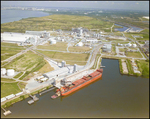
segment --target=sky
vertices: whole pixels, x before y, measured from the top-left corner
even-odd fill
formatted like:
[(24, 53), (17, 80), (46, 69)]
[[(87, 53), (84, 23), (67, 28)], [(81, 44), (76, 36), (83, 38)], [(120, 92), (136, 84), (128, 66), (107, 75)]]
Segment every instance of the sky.
[(14, 5), (24, 7), (22, 6), (26, 6), (31, 7), (29, 6), (37, 7), (35, 6), (40, 7), (64, 7), (81, 8), (91, 8), (108, 9), (112, 9), (129, 10), (144, 10), (149, 11), (149, 1), (1, 1), (1, 7), (6, 6)]

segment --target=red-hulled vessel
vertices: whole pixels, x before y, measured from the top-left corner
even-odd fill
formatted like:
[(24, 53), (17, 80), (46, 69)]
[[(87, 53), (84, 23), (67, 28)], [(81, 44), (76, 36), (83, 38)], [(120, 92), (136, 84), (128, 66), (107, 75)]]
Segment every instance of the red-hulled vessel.
[(93, 82), (102, 77), (103, 69), (97, 69), (97, 70), (87, 76), (83, 76), (82, 78), (75, 81), (70, 85), (68, 86), (61, 87), (61, 88), (56, 90), (56, 94), (50, 97), (54, 99), (55, 98), (56, 98), (61, 95), (62, 96), (66, 96), (85, 86)]

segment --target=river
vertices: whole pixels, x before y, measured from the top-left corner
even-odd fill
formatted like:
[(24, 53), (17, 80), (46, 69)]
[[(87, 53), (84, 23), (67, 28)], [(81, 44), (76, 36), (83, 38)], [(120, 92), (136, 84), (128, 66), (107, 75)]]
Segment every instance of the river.
[[(118, 118), (128, 117), (132, 118), (132, 117), (136, 118), (149, 117), (149, 80), (148, 78), (136, 77), (132, 76), (122, 75), (119, 72), (119, 64), (118, 60), (104, 59), (102, 59), (102, 65), (105, 66), (103, 73), (102, 80), (99, 80), (67, 97), (63, 98), (63, 99), (60, 97), (54, 100), (53, 100), (49, 97), (54, 94), (54, 91), (48, 92), (40, 96), (36, 93), (37, 97), (40, 97), (38, 101), (31, 105), (30, 105), (26, 102), (32, 98), (28, 98), (22, 101), (18, 102), (7, 108), (5, 110), (9, 110), (13, 113), (9, 115), (8, 114), (7, 118), (28, 117), (32, 118), (35, 117), (46, 118), (60, 117), (64, 118), (71, 117), (89, 117), (94, 118), (92, 117), (102, 118), (107, 117), (107, 118), (111, 117)], [(1, 110), (1, 117), (4, 117), (3, 112), (3, 110)]]
[(4, 23), (5, 23), (21, 20), (22, 18), (35, 17), (39, 17), (48, 16), (49, 14), (44, 12), (38, 11), (34, 11), (20, 10), (1, 10), (1, 24)]

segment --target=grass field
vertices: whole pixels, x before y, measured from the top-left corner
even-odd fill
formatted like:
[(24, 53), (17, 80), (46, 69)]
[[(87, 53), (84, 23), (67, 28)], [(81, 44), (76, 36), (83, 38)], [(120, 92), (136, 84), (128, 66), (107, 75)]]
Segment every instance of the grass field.
[(18, 53), (22, 50), (24, 50), (26, 49), (21, 46), (16, 45), (18, 44), (8, 43), (1, 42), (1, 61), (2, 61)]
[(128, 57), (139, 58), (143, 58), (140, 52), (127, 52), (126, 56)]
[(126, 48), (119, 48), (120, 53), (121, 52), (125, 52), (126, 50)]
[(43, 73), (41, 74), (52, 71), (55, 69), (49, 65), (51, 64), (49, 64), (46, 60), (46, 64), (39, 70), (39, 73)]
[[(28, 18), (17, 21), (6, 23), (1, 24), (1, 32), (7, 31), (8, 32), (19, 32), (23, 33), (27, 30), (40, 31), (46, 30), (47, 31), (49, 31), (54, 29), (71, 30), (73, 26), (74, 28), (81, 27), (89, 29), (109, 28), (111, 27), (113, 23), (111, 23), (104, 21), (100, 20), (96, 18), (85, 16), (67, 15), (49, 15), (51, 16), (47, 16), (35, 18)], [(50, 19), (52, 20), (49, 20)]]
[(74, 47), (70, 47), (67, 49), (71, 52), (84, 52), (92, 50), (88, 47), (82, 46), (84, 47), (76, 46)]
[(149, 78), (149, 59), (148, 61), (142, 60), (137, 60), (139, 61), (136, 60), (137, 65), (140, 71), (141, 73), (142, 71), (142, 76), (148, 78)]
[(63, 53), (59, 52), (47, 51), (42, 51), (38, 50), (38, 52), (40, 52), (49, 57), (53, 59), (56, 59), (57, 61), (57, 59), (62, 61), (63, 60), (70, 60), (74, 62), (83, 61), (87, 61), (89, 57), (89, 54), (84, 54), (70, 53)]
[(1, 81), (14, 82), (16, 80), (4, 78), (1, 78)]
[(24, 73), (22, 72), (21, 72), (14, 77), (12, 78), (18, 78)]
[(49, 43), (45, 43), (47, 44), (37, 46), (37, 49), (44, 49), (53, 50), (66, 51), (67, 45), (67, 43), (63, 42), (57, 42), (56, 44), (50, 45)]
[(1, 98), (7, 96), (11, 94), (15, 94), (21, 92), (21, 91), (17, 85), (18, 82), (12, 83), (2, 83), (1, 81)]
[(15, 59), (11, 62), (8, 64), (3, 67), (5, 68), (12, 68), (18, 71), (31, 71), (37, 64), (43, 60), (43, 57), (40, 56), (30, 51), (28, 51), (28, 52), (22, 55), (16, 59)]

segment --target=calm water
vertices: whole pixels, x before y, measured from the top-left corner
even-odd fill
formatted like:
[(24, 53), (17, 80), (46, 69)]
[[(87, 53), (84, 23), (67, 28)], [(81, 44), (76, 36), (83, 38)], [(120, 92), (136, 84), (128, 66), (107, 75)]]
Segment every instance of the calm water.
[(38, 11), (29, 11), (23, 10), (25, 11), (21, 10), (1, 10), (1, 24), (4, 23), (10, 22), (17, 21), (23, 18), (34, 17), (40, 17), (47, 16), (50, 14)]
[(118, 24), (114, 24), (117, 26), (122, 26), (124, 28), (115, 28), (115, 30), (122, 32), (123, 32), (129, 28), (130, 27), (126, 27)]
[[(103, 73), (102, 80), (99, 80), (77, 92), (65, 98), (58, 98), (54, 100), (53, 100), (49, 97), (54, 94), (54, 91), (52, 91), (42, 95), (39, 100), (35, 103), (31, 105), (28, 105), (27, 101), (31, 99), (32, 98), (28, 98), (23, 101), (16, 103), (12, 106), (6, 109), (12, 111), (12, 114), (7, 116), (9, 118), (14, 117), (12, 118), (19, 117), (54, 117), (108, 117), (149, 117), (149, 79), (145, 78), (129, 76), (124, 75), (120, 75), (119, 71), (119, 67), (118, 60), (102, 59), (102, 65), (106, 66)], [(1, 110), (1, 117), (4, 117), (3, 112), (3, 110)], [(38, 93), (37, 96), (39, 96)]]
[[(123, 32), (129, 28), (129, 27), (126, 27), (121, 25), (115, 24), (117, 26), (122, 26), (124, 28), (114, 28), (118, 31)], [(133, 28), (131, 29), (136, 31), (137, 30), (143, 30), (143, 29), (136, 27), (130, 26), (130, 28)]]

